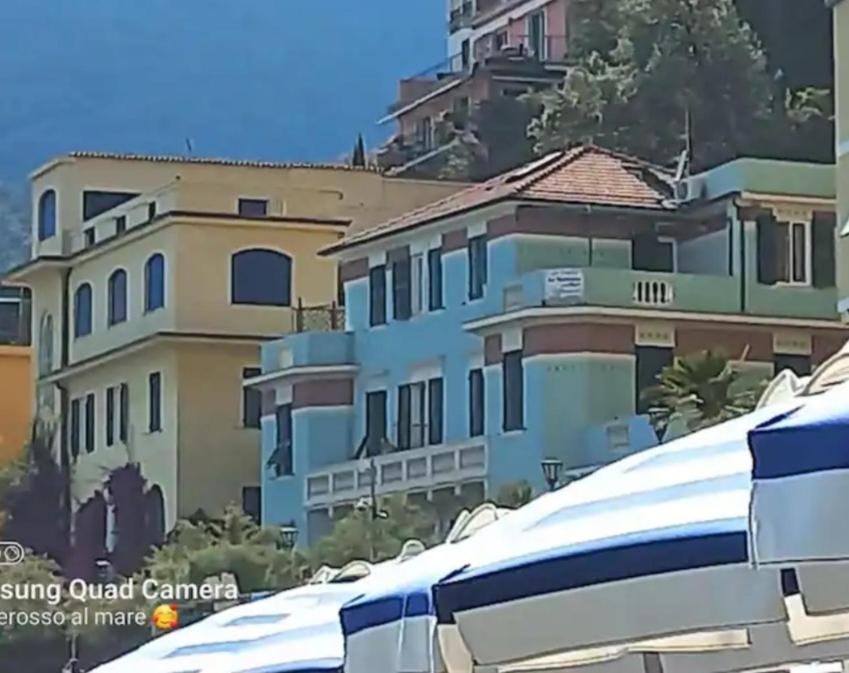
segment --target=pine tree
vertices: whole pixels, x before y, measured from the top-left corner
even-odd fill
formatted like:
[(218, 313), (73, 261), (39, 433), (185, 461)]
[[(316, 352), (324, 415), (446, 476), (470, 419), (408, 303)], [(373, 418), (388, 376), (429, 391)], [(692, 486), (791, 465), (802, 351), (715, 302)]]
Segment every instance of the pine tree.
[(364, 167), (367, 165), (365, 144), (362, 134), (360, 132), (354, 147), (351, 160), (351, 165), (355, 167)]

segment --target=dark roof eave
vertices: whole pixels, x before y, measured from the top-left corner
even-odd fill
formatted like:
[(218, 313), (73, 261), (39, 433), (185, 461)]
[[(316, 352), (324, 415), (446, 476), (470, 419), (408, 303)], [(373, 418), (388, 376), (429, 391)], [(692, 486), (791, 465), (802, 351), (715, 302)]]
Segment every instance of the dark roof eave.
[(571, 202), (529, 198), (517, 198), (511, 194), (481, 204), (477, 204), (445, 214), (425, 219), (415, 223), (406, 228), (389, 230), (346, 244), (343, 240), (325, 247), (318, 251), (320, 256), (331, 256), (337, 253), (355, 248), (397, 235), (404, 234), (424, 226), (437, 222), (462, 215), (508, 201), (513, 201), (520, 205), (530, 205), (556, 207), (563, 207), (572, 209), (612, 211), (622, 211), (632, 215), (638, 213), (642, 214), (661, 213), (668, 214), (676, 212), (676, 208), (667, 205), (649, 206), (633, 206), (598, 204), (579, 202)]

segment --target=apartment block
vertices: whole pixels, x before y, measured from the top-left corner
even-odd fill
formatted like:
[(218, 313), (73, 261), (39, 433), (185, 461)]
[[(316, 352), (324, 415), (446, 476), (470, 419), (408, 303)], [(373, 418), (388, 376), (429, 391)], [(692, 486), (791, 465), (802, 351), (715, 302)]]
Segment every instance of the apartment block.
[(199, 510), (214, 516), (232, 501), (256, 513), (258, 497), (260, 403), (255, 394), (243, 392), (242, 381), (259, 373), (259, 343), (318, 323), (315, 316), (324, 316), (332, 327), (339, 315), (336, 261), (316, 255), (319, 250), (343, 237), (349, 226), (369, 226), (457, 190), (456, 185), (387, 179), (373, 171), (346, 167), (77, 152), (52, 161), (32, 174), (32, 260), (8, 274), (12, 282), (29, 287), (32, 294), (34, 413), (55, 425), (57, 457), (73, 472), (73, 502), (82, 504), (104, 489), (110, 470), (136, 462), (159, 501), (151, 504), (163, 530)]

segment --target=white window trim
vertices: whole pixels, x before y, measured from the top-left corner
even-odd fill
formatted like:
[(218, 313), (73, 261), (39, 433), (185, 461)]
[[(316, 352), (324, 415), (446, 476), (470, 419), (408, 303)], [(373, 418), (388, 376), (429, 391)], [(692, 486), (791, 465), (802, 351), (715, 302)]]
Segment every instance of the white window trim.
[[(787, 266), (789, 279), (776, 281), (776, 286), (783, 287), (812, 287), (813, 256), (812, 242), (812, 224), (810, 220), (794, 219), (777, 223), (783, 225), (787, 225), (788, 229)], [(805, 258), (804, 281), (792, 281), (793, 271), (794, 247), (793, 229), (795, 225), (803, 225), (805, 232)]]

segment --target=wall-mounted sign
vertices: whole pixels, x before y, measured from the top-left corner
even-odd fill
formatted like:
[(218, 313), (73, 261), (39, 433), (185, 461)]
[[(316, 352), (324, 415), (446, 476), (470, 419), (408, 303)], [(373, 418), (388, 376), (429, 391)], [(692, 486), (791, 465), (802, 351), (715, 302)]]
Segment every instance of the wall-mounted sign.
[(545, 280), (544, 295), (546, 300), (568, 300), (581, 299), (584, 295), (584, 275), (581, 269), (553, 269), (545, 271)]

